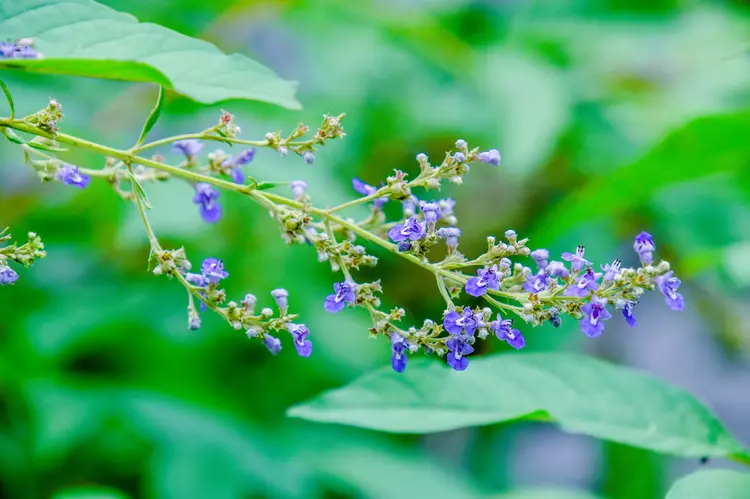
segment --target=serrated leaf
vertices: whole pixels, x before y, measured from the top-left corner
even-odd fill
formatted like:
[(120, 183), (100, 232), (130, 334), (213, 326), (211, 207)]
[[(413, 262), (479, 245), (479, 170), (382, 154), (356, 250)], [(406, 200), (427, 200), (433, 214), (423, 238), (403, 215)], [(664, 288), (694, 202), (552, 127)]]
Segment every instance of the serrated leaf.
[(12, 96), (9, 89), (5, 83), (0, 79), (0, 85), (8, 101), (9, 106), (11, 111), (10, 118), (12, 121), (15, 117), (15, 111), (14, 102)]
[(137, 180), (132, 172), (128, 169), (128, 175), (131, 181), (131, 184), (135, 193), (139, 197), (143, 204), (147, 209), (152, 209), (151, 205), (146, 192), (141, 183)]
[(343, 424), (396, 433), (430, 433), (524, 418), (557, 422), (564, 430), (670, 454), (688, 457), (739, 455), (744, 452), (742, 447), (710, 411), (689, 394), (643, 373), (584, 356), (559, 353), (491, 355), (473, 360), (467, 371), (456, 373), (442, 363), (428, 361), (412, 362), (403, 376), (385, 368), (363, 376), (345, 387), (325, 393), (288, 411), (290, 416), (316, 421)]
[(742, 139), (750, 134), (750, 110), (741, 112), (702, 117), (692, 121), (672, 132), (636, 162), (593, 178), (559, 202), (552, 205), (547, 214), (541, 216), (534, 232), (550, 240), (563, 234), (578, 223), (596, 218), (614, 215), (623, 210), (633, 210), (640, 204), (647, 203), (657, 191), (671, 184), (709, 176), (724, 171), (736, 171), (746, 167), (750, 160), (750, 150)]
[(140, 23), (131, 15), (119, 12), (91, 0), (0, 0), (0, 32), (4, 38), (34, 38), (36, 48), (43, 54), (43, 58), (34, 60), (0, 59), (0, 67), (4, 67), (37, 72), (156, 83), (200, 102), (209, 104), (231, 99), (244, 99), (266, 102), (292, 109), (299, 109), (300, 105), (294, 97), (297, 83), (283, 80), (269, 69), (241, 54), (224, 54), (213, 44), (186, 36), (153, 23)]
[(163, 106), (164, 92), (164, 87), (160, 86), (158, 92), (157, 101), (154, 107), (148, 116), (138, 140), (135, 145), (136, 146), (141, 145), (149, 133), (160, 117)]
[(726, 469), (714, 469), (710, 470), (702, 470), (683, 477), (676, 481), (668, 493), (666, 499), (747, 499), (750, 495), (750, 474)]

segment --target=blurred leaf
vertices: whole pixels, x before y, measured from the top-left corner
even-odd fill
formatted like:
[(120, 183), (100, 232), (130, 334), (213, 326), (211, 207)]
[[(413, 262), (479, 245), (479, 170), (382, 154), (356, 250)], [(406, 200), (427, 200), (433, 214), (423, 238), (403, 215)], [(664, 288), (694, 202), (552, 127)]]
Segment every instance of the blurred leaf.
[(157, 101), (154, 107), (147, 118), (146, 122), (145, 122), (141, 133), (135, 145), (137, 146), (143, 143), (149, 133), (160, 117), (163, 108), (164, 94), (164, 87), (159, 86)]
[(119, 491), (104, 487), (78, 487), (78, 488), (62, 491), (54, 495), (52, 499), (128, 499), (127, 495)]
[(291, 109), (297, 109), (301, 106), (294, 98), (296, 83), (284, 81), (269, 69), (240, 54), (225, 55), (215, 46), (207, 42), (189, 37), (154, 24), (137, 22), (132, 16), (118, 12), (91, 0), (70, 0), (62, 3), (56, 0), (33, 0), (22, 2), (11, 0), (0, 0), (0, 30), (6, 38), (35, 38), (35, 47), (45, 55), (40, 59), (1, 59), (0, 66), (43, 73), (63, 74), (130, 81), (153, 82), (174, 90), (197, 101), (208, 104), (230, 99), (246, 99), (272, 103)]
[(750, 134), (750, 110), (737, 113), (717, 115), (697, 119), (671, 133), (660, 143), (635, 163), (595, 177), (552, 207), (537, 223), (539, 228), (536, 232), (544, 234), (550, 240), (563, 234), (578, 223), (594, 218), (614, 215), (623, 210), (632, 210), (647, 202), (659, 190), (674, 183), (708, 176), (723, 171), (730, 171), (742, 168), (750, 161), (750, 150), (742, 138)]
[(687, 393), (641, 373), (584, 356), (556, 353), (510, 354), (476, 359), (466, 372), (457, 373), (438, 362), (414, 362), (403, 376), (385, 368), (366, 375), (345, 387), (328, 392), (311, 401), (291, 408), (288, 415), (316, 421), (338, 423), (397, 433), (428, 433), (519, 419), (554, 420), (565, 430), (685, 457), (726, 456), (743, 453), (743, 448), (725, 429), (712, 413)]
[(702, 470), (683, 477), (676, 481), (667, 495), (666, 499), (747, 499), (750, 495), (750, 474), (726, 469), (716, 469), (712, 470)]
[(501, 494), (490, 496), (490, 499), (596, 499), (599, 497), (585, 491), (556, 488), (546, 488), (528, 488), (516, 490)]

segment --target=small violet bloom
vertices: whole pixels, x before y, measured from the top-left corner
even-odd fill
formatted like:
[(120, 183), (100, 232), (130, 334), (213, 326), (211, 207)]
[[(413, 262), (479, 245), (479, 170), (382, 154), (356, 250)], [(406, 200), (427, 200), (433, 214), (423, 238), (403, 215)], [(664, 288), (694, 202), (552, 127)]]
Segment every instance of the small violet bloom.
[(205, 183), (197, 183), (195, 186), (195, 194), (193, 198), (193, 203), (199, 206), (199, 212), (204, 221), (211, 223), (217, 222), (222, 217), (222, 211), (221, 207), (216, 200), (219, 196), (221, 194), (209, 184)]
[(440, 238), (444, 239), (448, 248), (451, 253), (457, 249), (458, 243), (459, 238), (461, 234), (461, 229), (454, 227), (444, 227), (439, 229), (438, 229), (436, 233)]
[(357, 284), (349, 281), (339, 283), (335, 283), (334, 286), (335, 293), (328, 296), (327, 297), (324, 303), (325, 310), (331, 313), (336, 313), (341, 311), (347, 303), (351, 304), (355, 301), (356, 297), (355, 293)]
[(7, 285), (14, 284), (17, 280), (19, 276), (13, 269), (9, 267), (4, 265), (0, 265), (0, 285)]
[(477, 155), (477, 159), (482, 162), (494, 165), (494, 166), (498, 166), (501, 160), (501, 155), (497, 149), (492, 149), (485, 152), (481, 152)]
[(585, 246), (579, 245), (576, 249), (576, 253), (574, 254), (568, 252), (562, 253), (562, 258), (567, 261), (571, 262), (571, 267), (574, 272), (578, 272), (586, 265), (591, 265), (591, 262), (590, 262), (584, 258), (585, 250)]
[(272, 355), (276, 355), (280, 352), (282, 348), (281, 341), (277, 338), (274, 337), (269, 334), (266, 334), (263, 340), (264, 344)]
[(576, 283), (570, 286), (566, 289), (564, 294), (567, 296), (571, 296), (584, 297), (588, 295), (590, 291), (595, 291), (599, 289), (597, 281), (602, 275), (601, 273), (595, 273), (591, 267), (587, 267)]
[(178, 152), (184, 154), (188, 159), (192, 159), (200, 152), (203, 147), (203, 143), (197, 140), (193, 139), (186, 139), (184, 140), (175, 141), (172, 148), (173, 152)]
[(533, 274), (529, 276), (527, 280), (524, 284), (524, 290), (530, 293), (537, 294), (543, 291), (549, 286), (550, 280), (546, 273), (544, 271), (540, 271), (536, 274)]
[(652, 235), (644, 231), (637, 236), (634, 241), (634, 249), (638, 254), (642, 263), (645, 264), (650, 264), (653, 260), (652, 252), (656, 250)]
[(403, 372), (406, 367), (408, 359), (406, 353), (409, 347), (408, 341), (399, 334), (394, 332), (390, 337), (392, 345), (392, 350), (391, 363), (393, 370), (399, 373)]
[(312, 343), (308, 338), (310, 330), (303, 324), (297, 324), (291, 323), (286, 326), (293, 338), (294, 345), (299, 356), (304, 357), (310, 357), (312, 350)]
[(673, 271), (669, 271), (665, 275), (657, 277), (655, 281), (659, 289), (665, 297), (665, 300), (670, 309), (677, 311), (683, 310), (685, 306), (684, 298), (677, 290), (681, 284), (680, 278), (673, 277)]
[(226, 278), (229, 274), (224, 270), (223, 261), (215, 258), (206, 258), (202, 263), (201, 269), (203, 276), (209, 284), (217, 284), (222, 279)]
[(474, 312), (468, 307), (463, 309), (462, 315), (453, 310), (447, 314), (444, 319), (444, 329), (450, 334), (456, 336), (461, 335), (464, 330), (467, 335), (473, 336), (476, 330), (487, 326), (483, 321), (483, 312)]
[(91, 178), (87, 175), (80, 173), (78, 167), (67, 164), (64, 164), (57, 172), (56, 178), (64, 184), (74, 186), (83, 189), (90, 183)]
[(617, 259), (610, 264), (601, 265), (601, 268), (604, 272), (603, 282), (613, 282), (620, 273), (621, 261)]
[(285, 313), (288, 308), (288, 296), (289, 294), (287, 290), (280, 288), (271, 291), (271, 294), (274, 299), (279, 310)]
[[(353, 188), (359, 193), (368, 196), (375, 194), (379, 189), (366, 183), (356, 178), (353, 178), (352, 181)], [(373, 200), (373, 205), (377, 208), (381, 208), (388, 200), (388, 196), (382, 196)]]
[(236, 156), (226, 159), (221, 165), (227, 170), (227, 174), (231, 177), (234, 182), (240, 184), (244, 183), (245, 178), (243, 173), (241, 167), (250, 163), (254, 158), (256, 150), (250, 147)]
[(302, 180), (295, 180), (290, 182), (290, 188), (292, 192), (296, 199), (298, 199), (305, 195), (308, 186), (306, 182)]
[(530, 256), (534, 259), (539, 269), (541, 270), (546, 268), (548, 264), (548, 260), (550, 255), (548, 250), (544, 249), (538, 249), (532, 252), (531, 252)]
[(315, 161), (315, 156), (313, 153), (309, 151), (305, 151), (302, 155), (303, 161), (307, 164), (313, 164)]
[(415, 241), (424, 238), (426, 234), (426, 225), (424, 222), (420, 222), (415, 216), (411, 217), (402, 224), (398, 224), (389, 230), (388, 234), (390, 239), (397, 243), (408, 239)]
[(455, 147), (460, 150), (466, 150), (468, 147), (468, 143), (463, 139), (458, 139), (455, 144)]
[(556, 261), (552, 261), (547, 265), (546, 270), (551, 277), (567, 278), (570, 274), (570, 273), (566, 266), (562, 262)]
[(604, 321), (611, 318), (610, 312), (606, 309), (607, 299), (601, 299), (593, 295), (590, 303), (586, 303), (581, 306), (581, 311), (585, 314), (581, 321), (581, 329), (588, 337), (597, 337), (601, 335), (604, 329)]
[(457, 371), (464, 371), (468, 366), (469, 360), (465, 357), (474, 351), (473, 347), (467, 342), (465, 336), (455, 336), (447, 341), (446, 345), (449, 351), (447, 355), (447, 362), (450, 367)]
[(490, 322), (490, 328), (500, 340), (507, 341), (509, 345), (516, 349), (522, 349), (525, 345), (525, 340), (519, 329), (512, 329), (512, 320), (508, 319), (504, 321), (498, 313), (497, 320)]
[(455, 206), (456, 202), (453, 198), (446, 198), (444, 199), (440, 199), (437, 203), (442, 218), (446, 223), (454, 225), (458, 223), (454, 211)]
[(421, 202), (420, 209), (426, 222), (431, 224), (435, 224), (441, 217), (442, 215), (438, 204), (430, 202), (431, 203)]
[(498, 290), (500, 286), (499, 280), (502, 276), (502, 273), (498, 273), (498, 269), (497, 265), (494, 265), (490, 268), (484, 269), (480, 269), (477, 271), (478, 277), (469, 278), (465, 286), (465, 289), (468, 294), (476, 297), (484, 295), (488, 289)]
[(454, 154), (453, 158), (456, 163), (462, 163), (466, 161), (466, 157), (464, 153), (459, 151)]
[(637, 321), (633, 313), (633, 309), (636, 303), (631, 302), (627, 302), (623, 308), (622, 313), (627, 323), (631, 327), (637, 327)]

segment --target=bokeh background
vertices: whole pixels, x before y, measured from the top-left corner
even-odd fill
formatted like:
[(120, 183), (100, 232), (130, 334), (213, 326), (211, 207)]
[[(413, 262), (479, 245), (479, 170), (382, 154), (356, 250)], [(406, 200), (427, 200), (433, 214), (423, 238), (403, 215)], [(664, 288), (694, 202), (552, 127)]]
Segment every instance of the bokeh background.
[[(669, 311), (657, 295), (638, 306), (640, 328), (630, 330), (614, 319), (602, 339), (586, 339), (573, 322), (526, 332), (529, 350), (580, 350), (640, 368), (685, 388), (707, 402), (745, 443), (750, 442), (750, 328), (747, 317), (750, 276), (750, 10), (744, 1), (636, 0), (275, 0), (209, 2), (196, 0), (105, 0), (112, 7), (254, 57), (285, 78), (300, 81), (301, 113), (237, 101), (207, 108), (171, 94), (153, 137), (201, 130), (215, 122), (221, 108), (234, 112), (246, 138), (262, 137), (267, 131), (290, 130), (299, 120), (317, 126), (323, 113), (346, 112), (347, 137), (321, 150), (314, 166), (262, 150), (249, 171), (260, 180), (306, 179), (316, 204), (332, 205), (354, 197), (350, 182), (355, 175), (375, 185), (395, 168), (416, 172), (415, 153), (441, 157), (457, 138), (503, 152), (501, 168), (475, 167), (462, 186), (449, 186), (443, 193), (455, 197), (465, 253), (481, 252), (487, 235), (513, 229), (556, 254), (583, 243), (597, 265), (619, 257), (633, 264), (632, 237), (643, 228), (655, 234), (660, 256), (670, 260), (683, 281), (689, 308), (681, 314)], [(272, 288), (287, 287), (292, 307), (310, 327), (315, 347), (312, 358), (299, 359), (288, 345), (277, 358), (207, 313), (201, 331), (187, 331), (186, 296), (178, 284), (146, 274), (147, 244), (136, 211), (99, 183), (82, 192), (57, 184), (41, 185), (17, 148), (0, 143), (0, 223), (22, 239), (29, 229), (42, 234), (50, 256), (22, 274), (16, 286), (0, 288), (0, 494), (10, 498), (46, 498), (84, 484), (113, 487), (127, 497), (193, 499), (305, 497), (354, 498), (484, 497), (527, 486), (572, 487), (611, 499), (658, 499), (675, 478), (700, 464), (562, 433), (552, 426), (526, 423), (463, 430), (424, 437), (394, 436), (285, 419), (285, 408), (389, 362), (389, 345), (368, 339), (366, 314), (358, 311), (327, 315), (321, 305), (335, 278), (307, 247), (286, 247), (263, 209), (238, 196), (223, 194), (226, 216), (214, 227), (203, 223), (191, 201), (191, 187), (178, 181), (148, 186), (153, 226), (166, 248), (184, 245), (194, 263), (210, 255), (223, 259), (231, 276), (225, 283), (232, 299), (253, 291), (269, 307)], [(64, 130), (118, 147), (131, 146), (156, 96), (154, 86), (2, 72), (21, 114), (35, 112), (53, 95), (65, 108)], [(366, 275), (381, 277), (389, 305), (402, 305), (413, 323), (441, 315), (438, 291), (424, 286), (424, 271), (385, 253), (380, 266)], [(70, 160), (98, 168), (97, 158), (71, 152)], [(481, 353), (503, 351), (508, 346), (489, 342)]]

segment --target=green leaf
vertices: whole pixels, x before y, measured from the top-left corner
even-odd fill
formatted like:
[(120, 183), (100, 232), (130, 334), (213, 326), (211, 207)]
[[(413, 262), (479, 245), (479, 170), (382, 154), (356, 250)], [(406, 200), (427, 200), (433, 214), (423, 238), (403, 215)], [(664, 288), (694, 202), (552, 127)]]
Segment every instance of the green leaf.
[(256, 184), (255, 188), (258, 190), (268, 190), (280, 186), (288, 186), (290, 182), (277, 181), (279, 182), (265, 181), (261, 181)]
[(621, 168), (596, 176), (550, 208), (549, 212), (541, 217), (534, 232), (550, 240), (560, 236), (579, 223), (590, 219), (614, 215), (624, 210), (632, 210), (649, 201), (658, 190), (675, 183), (704, 177), (724, 171), (734, 171), (745, 167), (750, 161), (750, 150), (741, 138), (750, 135), (750, 110), (737, 113), (716, 115), (699, 118), (670, 133), (657, 145), (636, 162)]
[(8, 101), (11, 113), (10, 118), (11, 120), (15, 119), (15, 111), (14, 102), (11, 94), (9, 89), (5, 83), (0, 79), (0, 85)]
[(309, 402), (293, 407), (287, 412), (291, 416), (322, 422), (339, 423), (395, 433), (428, 433), (513, 420), (522, 418), (557, 422), (564, 430), (685, 457), (740, 455), (744, 450), (712, 413), (687, 393), (642, 373), (584, 356), (558, 353), (492, 355), (473, 360), (468, 371), (456, 373), (440, 362), (412, 362), (403, 376), (385, 368), (363, 376), (346, 387), (325, 393)]
[(30, 0), (26, 1), (0, 0), (0, 32), (4, 38), (33, 38), (37, 49), (43, 54), (43, 58), (34, 60), (0, 60), (0, 66), (43, 73), (62, 74), (120, 80), (156, 83), (200, 102), (209, 104), (231, 99), (245, 99), (266, 102), (292, 109), (299, 109), (300, 105), (294, 98), (297, 83), (284, 81), (269, 69), (241, 54), (226, 55), (210, 43), (189, 37), (152, 23), (140, 23), (133, 17), (90, 0)]
[(490, 499), (598, 499), (598, 497), (588, 492), (576, 490), (544, 487), (545, 488), (538, 488), (527, 488), (515, 490), (497, 495), (490, 496)]
[(79, 487), (74, 489), (70, 489), (59, 492), (54, 495), (52, 499), (128, 499), (127, 495), (117, 490), (106, 487)]
[(750, 495), (750, 474), (726, 469), (715, 469), (711, 470), (702, 470), (678, 479), (668, 493), (666, 499), (747, 499)]
[(128, 175), (130, 178), (133, 189), (136, 194), (140, 199), (145, 207), (148, 209), (152, 209), (149, 199), (145, 190), (141, 184), (135, 177), (132, 171), (128, 170)]
[(164, 87), (160, 86), (157, 99), (155, 106), (150, 113), (145, 123), (139, 138), (135, 145), (136, 146), (141, 145), (151, 130), (158, 120), (162, 112), (164, 95)]

